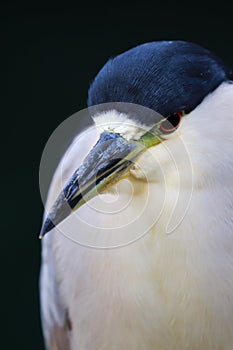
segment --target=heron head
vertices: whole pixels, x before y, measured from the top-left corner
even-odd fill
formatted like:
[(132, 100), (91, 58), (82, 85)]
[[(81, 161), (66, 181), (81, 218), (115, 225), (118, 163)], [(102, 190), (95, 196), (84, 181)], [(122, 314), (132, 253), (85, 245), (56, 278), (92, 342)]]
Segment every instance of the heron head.
[(41, 230), (41, 237), (62, 221), (75, 210), (97, 195), (107, 190), (127, 175), (143, 181), (145, 175), (137, 165), (137, 161), (147, 162), (148, 169), (147, 176), (156, 176), (156, 166), (151, 166), (153, 162), (148, 157), (148, 152), (156, 150), (164, 144), (173, 144), (178, 139), (185, 119), (192, 114), (205, 98), (223, 82), (230, 78), (230, 72), (217, 57), (208, 51), (194, 44), (178, 41), (172, 42), (156, 42), (140, 45), (108, 61), (95, 78), (89, 90), (88, 104), (95, 111), (93, 118), (100, 138), (66, 184), (57, 199)]

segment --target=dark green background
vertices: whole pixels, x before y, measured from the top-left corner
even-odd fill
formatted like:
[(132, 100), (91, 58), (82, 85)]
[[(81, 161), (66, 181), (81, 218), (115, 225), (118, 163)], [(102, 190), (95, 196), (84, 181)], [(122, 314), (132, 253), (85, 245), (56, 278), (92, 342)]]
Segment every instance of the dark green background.
[(3, 283), (1, 283), (1, 328), (6, 339), (4, 349), (42, 350), (43, 346), (40, 326), (38, 292), (38, 279), (40, 260), (40, 243), (38, 236), (43, 208), (39, 193), (38, 172), (41, 153), (50, 134), (64, 119), (86, 106), (87, 89), (92, 79), (108, 58), (137, 44), (148, 41), (166, 39), (181, 39), (197, 42), (221, 56), (233, 68), (232, 24), (231, 8), (218, 2), (218, 8), (213, 8), (214, 4), (194, 8), (188, 3), (181, 5), (165, 3), (153, 3), (120, 7), (118, 3), (106, 5), (99, 3), (94, 5), (89, 2), (85, 6), (80, 4), (75, 7), (70, 5), (42, 7), (9, 3), (1, 9), (1, 45), (2, 71), (1, 136), (1, 192), (2, 196), (1, 225), (1, 274)]

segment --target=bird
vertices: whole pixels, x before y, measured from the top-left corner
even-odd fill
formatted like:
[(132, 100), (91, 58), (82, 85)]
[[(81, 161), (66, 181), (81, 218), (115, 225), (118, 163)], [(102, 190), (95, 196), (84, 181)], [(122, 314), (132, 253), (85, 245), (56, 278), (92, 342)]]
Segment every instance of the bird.
[(91, 83), (88, 91), (87, 106), (94, 123), (76, 136), (60, 161), (50, 186), (40, 236), (42, 240), (42, 260), (40, 276), (40, 294), (42, 327), (47, 350), (124, 350), (128, 349), (163, 350), (233, 350), (233, 177), (233, 83), (232, 70), (215, 54), (198, 44), (179, 40), (168, 41), (154, 41), (140, 44), (111, 58), (105, 63)]

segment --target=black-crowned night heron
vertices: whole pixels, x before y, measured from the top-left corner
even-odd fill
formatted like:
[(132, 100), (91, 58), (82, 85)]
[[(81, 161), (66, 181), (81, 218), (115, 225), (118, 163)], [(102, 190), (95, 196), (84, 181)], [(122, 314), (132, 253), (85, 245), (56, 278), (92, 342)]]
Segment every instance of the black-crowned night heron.
[[(56, 172), (50, 188), (47, 204), (51, 209), (41, 230), (41, 237), (50, 231), (42, 240), (43, 250), (41, 277), (41, 300), (43, 329), (48, 349), (97, 350), (129, 349), (166, 350), (233, 350), (233, 182), (232, 178), (233, 166), (233, 87), (231, 73), (215, 55), (197, 45), (180, 41), (146, 43), (136, 47), (108, 61), (100, 71), (89, 89), (88, 106), (101, 105), (94, 116), (96, 128), (83, 133), (82, 142), (73, 142), (61, 163), (67, 179), (61, 193), (60, 167)], [(131, 244), (122, 244), (118, 249), (94, 249), (75, 243), (65, 235), (71, 231), (92, 236), (97, 247), (104, 246), (101, 228), (105, 229), (104, 240), (118, 239), (122, 232), (131, 239)], [(94, 204), (109, 195), (105, 203), (110, 211), (97, 210)], [(181, 218), (170, 230), (166, 227), (175, 209), (175, 218)], [(140, 106), (160, 114), (140, 113)], [(83, 148), (89, 153), (84, 160), (80, 159), (80, 152)], [(87, 225), (81, 219), (79, 225), (76, 216), (79, 212)], [(134, 229), (137, 237), (145, 231), (141, 238), (133, 240)], [(121, 102), (110, 109), (108, 103)], [(115, 210), (115, 201), (121, 210)], [(143, 216), (139, 211), (143, 207)]]

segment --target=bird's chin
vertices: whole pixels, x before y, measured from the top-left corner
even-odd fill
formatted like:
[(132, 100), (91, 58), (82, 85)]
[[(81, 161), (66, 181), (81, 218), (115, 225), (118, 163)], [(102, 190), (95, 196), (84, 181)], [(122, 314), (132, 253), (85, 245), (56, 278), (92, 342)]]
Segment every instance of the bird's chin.
[(148, 177), (146, 173), (139, 165), (135, 164), (130, 170), (131, 177), (135, 180), (137, 180), (141, 181), (146, 182), (148, 181)]
[(143, 153), (130, 169), (130, 176), (131, 180), (135, 183), (142, 183), (147, 184), (164, 182), (164, 168), (166, 168), (167, 158), (167, 154), (161, 155), (161, 145), (157, 145), (147, 150), (147, 152)]
[(147, 186), (147, 182), (143, 179), (137, 178), (129, 174), (129, 176), (127, 176), (111, 186), (110, 186), (101, 194), (108, 194), (115, 197), (116, 198), (120, 196), (128, 197), (132, 197), (132, 195), (136, 195), (145, 190), (145, 186)]

